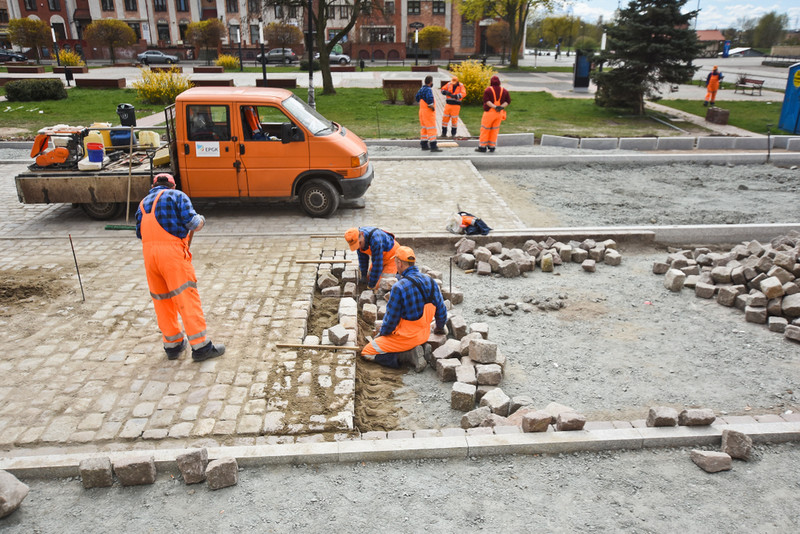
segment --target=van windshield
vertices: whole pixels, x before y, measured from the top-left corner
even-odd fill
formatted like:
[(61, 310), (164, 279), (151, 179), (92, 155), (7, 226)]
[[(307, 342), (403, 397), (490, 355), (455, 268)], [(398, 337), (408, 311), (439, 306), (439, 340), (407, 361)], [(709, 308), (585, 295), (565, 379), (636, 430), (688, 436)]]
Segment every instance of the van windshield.
[(315, 136), (322, 136), (332, 134), (335, 130), (335, 125), (312, 108), (296, 96), (293, 95), (282, 102), (285, 109), (308, 130)]

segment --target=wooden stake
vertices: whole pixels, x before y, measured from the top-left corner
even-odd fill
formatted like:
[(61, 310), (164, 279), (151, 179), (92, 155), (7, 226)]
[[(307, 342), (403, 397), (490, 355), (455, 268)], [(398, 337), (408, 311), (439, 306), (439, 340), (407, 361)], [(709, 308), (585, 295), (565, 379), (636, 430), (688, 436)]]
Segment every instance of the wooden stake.
[(343, 234), (339, 234), (341, 235), (310, 235), (309, 237), (313, 239), (316, 238), (343, 238)]

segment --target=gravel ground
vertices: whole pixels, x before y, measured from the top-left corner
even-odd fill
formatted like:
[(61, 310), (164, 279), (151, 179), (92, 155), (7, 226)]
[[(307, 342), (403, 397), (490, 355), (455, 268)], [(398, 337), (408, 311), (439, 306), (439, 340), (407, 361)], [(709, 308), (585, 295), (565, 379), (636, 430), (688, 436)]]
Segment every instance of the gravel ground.
[(800, 487), (800, 446), (790, 444), (756, 447), (751, 462), (734, 461), (733, 470), (710, 475), (692, 464), (687, 448), (592, 453), (552, 456), (523, 456), (374, 463), (279, 466), (243, 469), (238, 486), (212, 492), (203, 485), (185, 486), (180, 479), (162, 475), (153, 486), (83, 490), (78, 479), (45, 482), (32, 480), (30, 495), (16, 513), (0, 521), (0, 529), (6, 534), (80, 532), (89, 534), (122, 531), (134, 533), (169, 532), (365, 532), (623, 532), (642, 533), (705, 532), (711, 533), (744, 532), (775, 533), (796, 532), (800, 526), (795, 497)]

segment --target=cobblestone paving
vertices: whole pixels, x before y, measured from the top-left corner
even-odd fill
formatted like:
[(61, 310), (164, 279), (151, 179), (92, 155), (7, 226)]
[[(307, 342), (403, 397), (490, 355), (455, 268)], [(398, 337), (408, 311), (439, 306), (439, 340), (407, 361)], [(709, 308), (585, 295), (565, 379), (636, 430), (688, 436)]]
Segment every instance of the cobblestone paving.
[[(130, 231), (104, 231), (105, 223), (91, 220), (69, 206), (23, 205), (18, 202), (12, 176), (25, 168), (18, 165), (2, 165), (4, 179), (0, 183), (0, 278), (4, 292), (0, 305), (0, 329), (4, 350), (0, 362), (0, 448), (6, 450), (64, 451), (64, 447), (88, 450), (209, 444), (249, 444), (334, 439), (349, 436), (347, 412), (352, 411), (353, 353), (321, 353), (275, 349), (276, 342), (299, 342), (304, 337), (317, 266), (295, 263), (295, 259), (318, 258), (321, 250), (344, 249), (344, 240), (308, 238), (312, 234), (340, 234), (350, 226), (373, 224), (402, 232), (440, 232), (457, 203), (492, 220), (498, 227), (521, 228), (522, 223), (467, 161), (377, 161), (375, 182), (368, 192), (365, 209), (341, 209), (331, 220), (307, 219), (296, 207), (270, 204), (197, 203), (199, 211), (208, 217), (207, 228), (193, 239), (194, 264), (211, 338), (228, 346), (225, 356), (199, 364), (192, 362), (188, 352), (172, 363), (164, 357), (144, 274), (140, 244)], [(67, 234), (72, 235), (86, 299), (83, 303)], [(10, 298), (4, 291), (12, 281), (32, 293)]]

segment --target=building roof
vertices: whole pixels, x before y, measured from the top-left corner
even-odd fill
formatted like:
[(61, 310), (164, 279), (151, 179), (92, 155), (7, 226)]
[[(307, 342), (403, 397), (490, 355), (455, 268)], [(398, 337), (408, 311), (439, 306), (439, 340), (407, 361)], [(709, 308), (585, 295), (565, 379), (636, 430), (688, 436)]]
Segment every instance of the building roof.
[(698, 40), (701, 42), (716, 41), (724, 41), (725, 39), (724, 35), (718, 30), (697, 30), (696, 32)]

